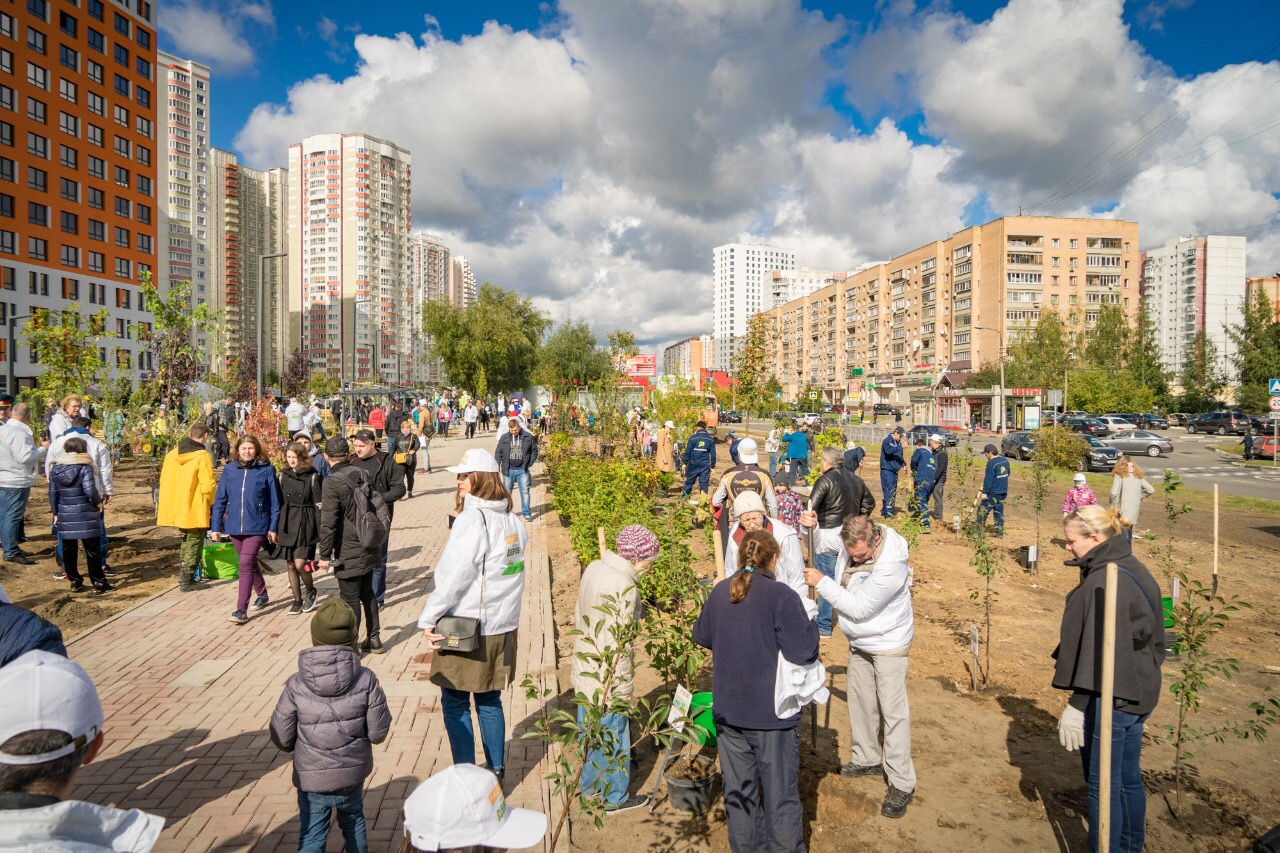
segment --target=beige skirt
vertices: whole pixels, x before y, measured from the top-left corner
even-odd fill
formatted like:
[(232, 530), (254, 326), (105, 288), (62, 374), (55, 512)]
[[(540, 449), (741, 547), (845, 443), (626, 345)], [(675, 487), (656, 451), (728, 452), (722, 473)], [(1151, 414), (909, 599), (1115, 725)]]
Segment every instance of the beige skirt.
[(480, 644), (476, 651), (464, 654), (434, 652), (433, 657), (430, 681), (439, 686), (472, 693), (478, 693), (504, 689), (513, 681), (516, 667), (517, 629), (498, 635), (482, 635)]

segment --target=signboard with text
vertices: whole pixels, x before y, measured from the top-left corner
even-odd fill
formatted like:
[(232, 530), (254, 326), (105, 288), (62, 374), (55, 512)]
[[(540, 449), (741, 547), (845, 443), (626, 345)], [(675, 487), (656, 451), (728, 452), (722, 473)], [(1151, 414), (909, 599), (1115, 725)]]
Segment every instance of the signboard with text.
[(627, 376), (632, 378), (649, 377), (657, 377), (656, 364), (656, 354), (646, 354), (642, 353), (627, 359), (624, 365), (623, 370)]

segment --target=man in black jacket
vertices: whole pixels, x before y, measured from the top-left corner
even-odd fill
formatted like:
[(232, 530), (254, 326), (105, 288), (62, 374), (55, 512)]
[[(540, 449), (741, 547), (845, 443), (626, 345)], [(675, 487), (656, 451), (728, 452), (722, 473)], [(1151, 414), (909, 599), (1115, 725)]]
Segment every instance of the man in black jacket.
[(944, 490), (949, 464), (945, 440), (941, 435), (932, 435), (929, 440), (929, 446), (934, 455), (935, 469), (935, 477), (932, 495), (932, 514), (935, 519), (942, 520), (944, 511)]
[(507, 420), (508, 430), (499, 440), (495, 452), (495, 456), (508, 491), (513, 491), (518, 487), (521, 496), (522, 514), (526, 521), (532, 520), (529, 493), (531, 483), (531, 469), (538, 456), (537, 440), (530, 431), (523, 429), (519, 420), (515, 418)]
[[(395, 464), (393, 457), (378, 448), (376, 438), (372, 430), (364, 429), (356, 433), (352, 441), (353, 454), (350, 461), (352, 466), (365, 472), (369, 478), (371, 487), (382, 495), (389, 513), (394, 517), (394, 503), (406, 494), (403, 467)], [(385, 594), (389, 539), (381, 547), (378, 565), (373, 574), (373, 592), (379, 608), (383, 606)]]
[(372, 581), (379, 559), (379, 550), (362, 548), (356, 532), (356, 507), (354, 488), (363, 474), (353, 463), (346, 437), (334, 436), (327, 440), (324, 454), (331, 467), (331, 473), (323, 481), (320, 521), (320, 538), (317, 549), (318, 568), (323, 569), (332, 567), (338, 581), (340, 598), (355, 612), (357, 637), (362, 611), (367, 624), (367, 640), (361, 645), (361, 650), (379, 654), (383, 651), (380, 639), (380, 620)]
[[(822, 473), (812, 489), (807, 512), (801, 515), (804, 528), (816, 528), (811, 557), (814, 566), (828, 576), (834, 578), (838, 554), (843, 547), (840, 537), (840, 531), (846, 519), (854, 515), (870, 515), (875, 509), (875, 500), (861, 479), (845, 469), (842, 450), (835, 446), (829, 446), (822, 451), (820, 464)], [(817, 620), (820, 637), (830, 637), (832, 632), (832, 607), (825, 599), (820, 599)]]

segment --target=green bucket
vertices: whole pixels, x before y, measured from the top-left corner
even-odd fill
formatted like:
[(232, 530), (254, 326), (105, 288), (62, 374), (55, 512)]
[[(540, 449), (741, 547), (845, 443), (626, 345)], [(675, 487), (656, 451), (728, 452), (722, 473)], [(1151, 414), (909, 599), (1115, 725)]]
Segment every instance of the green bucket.
[(717, 733), (713, 717), (713, 694), (709, 692), (693, 693), (689, 713), (692, 724), (691, 736), (693, 740), (699, 744), (713, 747), (717, 746)]
[(1164, 628), (1171, 628), (1175, 625), (1174, 612), (1174, 606), (1172, 597), (1161, 597), (1164, 620)]

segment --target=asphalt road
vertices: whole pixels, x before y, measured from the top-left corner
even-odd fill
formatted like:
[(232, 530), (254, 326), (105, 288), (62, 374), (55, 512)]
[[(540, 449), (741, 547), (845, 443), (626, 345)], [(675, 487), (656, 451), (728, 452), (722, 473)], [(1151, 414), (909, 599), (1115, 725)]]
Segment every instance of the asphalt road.
[[(1220, 493), (1280, 501), (1280, 466), (1260, 468), (1234, 464), (1211, 446), (1239, 441), (1239, 437), (1196, 434), (1190, 436), (1184, 428), (1174, 427), (1157, 433), (1172, 440), (1174, 447), (1173, 452), (1158, 459), (1142, 457), (1140, 463), (1149, 480), (1156, 484), (1163, 480), (1163, 469), (1169, 469), (1180, 475), (1186, 487), (1211, 492), (1215, 482), (1219, 485)], [(753, 419), (751, 434), (763, 443), (763, 436), (768, 434), (769, 422)], [(996, 436), (978, 435), (973, 442), (975, 452), (980, 456), (980, 448), (989, 441), (999, 446)], [(741, 433), (742, 424), (720, 426), (719, 434), (722, 438), (728, 429), (735, 428)], [(962, 435), (960, 447), (948, 449), (950, 453), (963, 452), (964, 440)], [(880, 426), (887, 432), (893, 425), (887, 418)], [(1011, 460), (1014, 465), (1030, 464)], [(904, 428), (910, 428), (910, 423), (903, 423)]]

